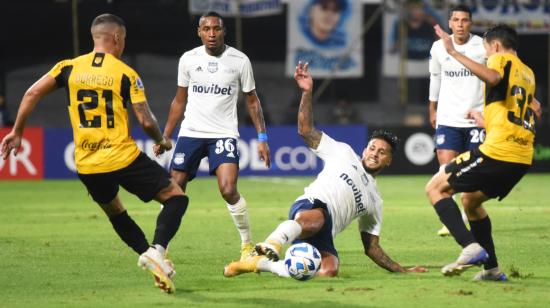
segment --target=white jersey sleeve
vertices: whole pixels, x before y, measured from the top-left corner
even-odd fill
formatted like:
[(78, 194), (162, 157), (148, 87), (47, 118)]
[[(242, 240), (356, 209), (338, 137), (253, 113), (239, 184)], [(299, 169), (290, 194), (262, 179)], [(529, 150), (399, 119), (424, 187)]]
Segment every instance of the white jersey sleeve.
[(440, 65), (437, 52), (433, 49), (435, 44), (433, 44), (430, 51), (429, 66), (430, 77), (429, 92), (429, 101), (437, 102), (438, 101), (441, 82), (441, 65)]
[(241, 84), (242, 92), (247, 93), (248, 93), (255, 89), (255, 81), (253, 76), (253, 72), (251, 63), (248, 57), (245, 57), (245, 59), (243, 62), (243, 66), (241, 72), (241, 78), (240, 80)]
[(345, 160), (356, 161), (360, 162), (357, 155), (352, 148), (348, 144), (341, 142), (335, 140), (323, 132), (321, 138), (320, 142), (317, 149), (312, 149), (313, 152), (324, 161), (331, 160)]
[(185, 62), (184, 56), (185, 58), (185, 54), (180, 57), (180, 58), (178, 66), (177, 85), (181, 87), (188, 87), (189, 85), (189, 73), (186, 69)]
[(373, 215), (364, 215), (359, 218), (359, 222), (358, 224), (360, 232), (365, 232), (373, 235), (380, 236), (382, 224), (382, 218), (381, 207), (376, 207)]

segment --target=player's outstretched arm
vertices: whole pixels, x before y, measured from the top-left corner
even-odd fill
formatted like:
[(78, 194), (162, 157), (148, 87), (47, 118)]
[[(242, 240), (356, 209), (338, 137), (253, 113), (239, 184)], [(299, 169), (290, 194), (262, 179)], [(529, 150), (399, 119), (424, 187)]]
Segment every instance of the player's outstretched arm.
[[(266, 133), (266, 127), (264, 119), (263, 112), (260, 101), (255, 90), (250, 91), (252, 92), (245, 93), (245, 99), (248, 112), (255, 127), (259, 135)], [(266, 167), (270, 168), (270, 152), (267, 140), (263, 140), (259, 138), (258, 148), (258, 152), (260, 157), (264, 162)]]
[(155, 153), (156, 155), (158, 150), (161, 153), (172, 148), (171, 142), (169, 138), (164, 138), (161, 132), (156, 119), (154, 115), (153, 115), (147, 102), (141, 102), (132, 104), (133, 110), (139, 123), (147, 135), (153, 139), (155, 143), (158, 148), (155, 148)]
[(379, 236), (374, 235), (366, 232), (360, 232), (362, 241), (364, 248), (365, 254), (370, 258), (378, 265), (383, 268), (391, 272), (427, 272), (427, 269), (423, 267), (414, 267), (407, 269), (404, 268), (396, 262), (393, 261), (385, 252), (379, 244)]
[(300, 61), (296, 67), (294, 78), (296, 80), (297, 84), (302, 91), (302, 95), (299, 108), (298, 117), (298, 133), (304, 140), (309, 147), (313, 149), (317, 149), (322, 136), (321, 132), (314, 127), (313, 120), (312, 101), (313, 81), (308, 69), (308, 63), (303, 63)]
[(487, 83), (491, 86), (495, 86), (501, 81), (502, 77), (497, 71), (489, 68), (485, 65), (477, 62), (473, 60), (461, 53), (455, 50), (452, 40), (449, 34), (444, 31), (439, 25), (434, 26), (436, 35), (442, 40), (447, 53), (453, 57), (471, 71), (476, 76), (483, 81)]
[(14, 125), (11, 132), (4, 137), (0, 145), (1, 154), (3, 159), (7, 159), (7, 158), (13, 149), (15, 156), (21, 144), (21, 139), (26, 122), (28, 118), (41, 98), (57, 88), (56, 80), (48, 74), (46, 74), (33, 84), (25, 93), (20, 104)]

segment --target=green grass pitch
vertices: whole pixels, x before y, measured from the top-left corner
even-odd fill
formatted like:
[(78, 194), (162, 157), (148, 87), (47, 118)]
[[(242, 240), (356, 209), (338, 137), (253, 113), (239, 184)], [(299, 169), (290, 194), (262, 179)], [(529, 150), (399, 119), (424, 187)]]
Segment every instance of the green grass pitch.
[[(0, 307), (258, 307), (262, 306), (285, 307), (305, 306), (318, 307), (550, 307), (550, 174), (528, 174), (502, 202), (490, 201), (486, 206), (493, 222), (494, 237), (500, 264), (510, 278), (508, 283), (474, 282), (470, 280), (478, 269), (472, 269), (459, 277), (442, 277), (440, 267), (454, 260), (459, 253), (459, 246), (450, 238), (439, 238), (435, 234), (440, 224), (423, 191), (429, 176), (379, 176), (378, 182), (384, 201), (381, 245), (392, 258), (405, 266), (424, 265), (431, 270), (425, 274), (392, 274), (378, 267), (363, 253), (356, 222), (337, 237), (335, 242), (341, 258), (340, 277), (302, 282), (280, 278), (268, 273), (243, 275), (229, 279), (222, 276), (223, 266), (239, 256), (239, 237), (219, 193), (215, 178), (199, 178), (189, 184), (190, 205), (179, 232), (172, 242), (169, 253), (176, 266), (176, 294), (167, 295), (154, 288), (151, 276), (136, 266), (137, 255), (120, 241), (103, 213), (87, 195), (82, 184), (77, 181), (0, 181)], [(312, 178), (244, 178), (239, 178), (239, 190), (248, 202), (254, 240), (261, 241), (285, 218), (289, 207)], [(159, 206), (155, 203), (143, 204), (136, 198), (122, 191), (121, 197), (130, 214), (142, 227), (151, 241)]]

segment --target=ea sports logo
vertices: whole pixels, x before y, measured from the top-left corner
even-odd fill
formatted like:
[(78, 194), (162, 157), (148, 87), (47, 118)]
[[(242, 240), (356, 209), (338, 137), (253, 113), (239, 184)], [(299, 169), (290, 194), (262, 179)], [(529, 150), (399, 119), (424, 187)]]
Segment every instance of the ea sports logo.
[(412, 163), (419, 166), (428, 164), (432, 161), (435, 155), (434, 150), (434, 143), (432, 137), (425, 133), (415, 133), (408, 137), (405, 143), (404, 149), (407, 159)]

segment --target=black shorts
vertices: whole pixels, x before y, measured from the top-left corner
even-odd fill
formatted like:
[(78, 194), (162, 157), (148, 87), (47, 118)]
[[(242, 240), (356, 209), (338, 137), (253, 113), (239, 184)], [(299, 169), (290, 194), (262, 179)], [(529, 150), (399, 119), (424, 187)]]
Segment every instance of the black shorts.
[(165, 169), (142, 152), (129, 166), (112, 172), (91, 174), (78, 174), (79, 179), (83, 182), (94, 201), (101, 204), (105, 204), (113, 200), (118, 193), (119, 185), (129, 192), (139, 197), (142, 201), (147, 202), (151, 201), (160, 190), (170, 185), (170, 175)]
[(462, 153), (445, 166), (445, 172), (451, 174), (448, 180), (451, 187), (457, 192), (468, 192), (481, 191), (490, 198), (494, 198), (498, 197), (498, 200), (502, 200), (527, 172), (530, 166), (525, 164), (506, 162), (493, 159), (483, 154), (478, 148), (474, 150)]

